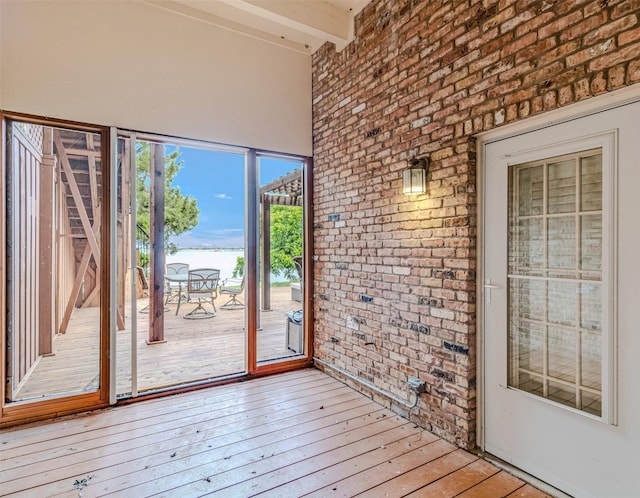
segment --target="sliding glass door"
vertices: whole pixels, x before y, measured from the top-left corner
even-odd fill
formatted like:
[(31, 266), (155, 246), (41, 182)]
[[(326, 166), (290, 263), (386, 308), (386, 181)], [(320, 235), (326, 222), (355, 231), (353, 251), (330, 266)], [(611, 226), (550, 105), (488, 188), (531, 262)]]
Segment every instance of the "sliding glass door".
[(2, 254), (0, 299), (7, 313), (0, 314), (2, 365), (2, 423), (108, 405), (120, 399), (290, 368), (310, 363), (309, 314), (305, 312), (307, 235), (305, 182), (307, 163), (301, 158), (263, 153), (256, 150), (141, 134), (15, 115), (3, 114), (3, 126), (0, 244)]
[(91, 407), (106, 402), (106, 350), (109, 318), (105, 311), (105, 289), (108, 285), (108, 274), (105, 269), (109, 249), (105, 243), (109, 200), (103, 195), (108, 189), (108, 153), (105, 149), (106, 130), (97, 128), (71, 126), (40, 120), (5, 117), (3, 143), (2, 230), (4, 266), (2, 301), (6, 310), (3, 321), (4, 390), (2, 420), (65, 410), (64, 404), (83, 404)]
[(258, 280), (259, 284), (257, 343), (257, 363), (263, 365), (304, 356), (305, 346), (303, 317), (303, 263), (304, 249), (303, 176), (304, 164), (300, 161), (292, 161), (260, 154), (258, 158), (259, 178), (259, 229), (260, 259)]
[(245, 206), (245, 158), (241, 150), (221, 149), (191, 142), (165, 140), (127, 135), (120, 140), (119, 156), (125, 172), (120, 178), (121, 198), (127, 200), (127, 208), (121, 211), (132, 213), (131, 219), (119, 225), (132, 243), (120, 266), (130, 289), (127, 304), (129, 318), (117, 336), (117, 395), (121, 397), (214, 380), (246, 373), (246, 338), (243, 270), (245, 251), (244, 242)]

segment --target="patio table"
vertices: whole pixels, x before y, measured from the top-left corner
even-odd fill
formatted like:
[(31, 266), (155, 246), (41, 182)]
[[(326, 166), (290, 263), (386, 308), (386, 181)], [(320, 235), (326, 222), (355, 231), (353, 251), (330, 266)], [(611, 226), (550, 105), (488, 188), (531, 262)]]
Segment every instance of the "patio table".
[[(182, 295), (183, 283), (187, 283), (189, 275), (188, 273), (180, 273), (176, 274), (165, 274), (165, 279), (169, 282), (178, 283), (178, 303), (179, 305)], [(176, 311), (176, 316), (178, 314), (179, 306), (177, 306)]]

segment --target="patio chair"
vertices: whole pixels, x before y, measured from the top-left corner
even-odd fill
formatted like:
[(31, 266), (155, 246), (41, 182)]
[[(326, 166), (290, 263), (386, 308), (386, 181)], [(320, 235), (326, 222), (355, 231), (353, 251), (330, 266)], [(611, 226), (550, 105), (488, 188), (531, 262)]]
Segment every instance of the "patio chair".
[(299, 282), (295, 282), (290, 284), (291, 292), (291, 300), (294, 301), (302, 302), (303, 298), (303, 268), (302, 263), (303, 259), (302, 256), (295, 256), (292, 258), (299, 278)]
[[(137, 276), (136, 281), (137, 293), (137, 297), (149, 297), (149, 287), (148, 280), (144, 268), (140, 266), (136, 266), (136, 274)], [(149, 303), (142, 308), (138, 311), (142, 313), (149, 313)]]
[[(168, 281), (167, 279), (165, 291), (166, 294), (165, 305), (169, 303), (174, 303), (180, 300), (182, 293), (182, 282)], [(180, 263), (176, 262), (166, 264), (166, 275), (188, 274), (189, 269), (189, 265), (185, 263)]]
[(244, 304), (237, 297), (244, 292), (244, 276), (240, 279), (234, 278), (228, 278), (223, 281), (219, 293), (221, 295), (225, 295), (231, 298), (225, 304), (221, 306), (221, 309), (239, 309), (244, 308)]
[[(188, 303), (197, 303), (196, 308), (185, 315), (184, 319), (199, 319), (215, 317), (217, 312), (214, 301), (217, 296), (220, 270), (204, 268), (205, 269), (195, 269), (188, 272), (187, 286), (183, 293), (184, 300)], [(212, 307), (213, 311), (208, 310), (202, 305), (209, 303)], [(182, 300), (182, 297), (178, 302), (177, 314)]]

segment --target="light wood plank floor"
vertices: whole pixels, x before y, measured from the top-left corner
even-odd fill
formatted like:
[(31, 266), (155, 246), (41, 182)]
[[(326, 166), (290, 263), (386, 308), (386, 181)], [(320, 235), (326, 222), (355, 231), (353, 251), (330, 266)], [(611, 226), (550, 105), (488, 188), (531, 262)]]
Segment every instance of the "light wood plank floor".
[[(227, 296), (220, 296), (216, 301), (218, 315), (210, 319), (184, 320), (184, 314), (195, 308), (195, 304), (182, 304), (179, 315), (175, 315), (176, 305), (171, 303), (165, 313), (165, 343), (148, 345), (149, 314), (137, 313), (138, 391), (154, 389), (245, 372), (246, 336), (244, 328), (245, 309), (220, 309), (228, 300)], [(17, 399), (31, 399), (50, 394), (95, 391), (99, 382), (99, 308), (74, 309), (67, 334), (56, 336), (55, 355), (43, 357), (19, 391)], [(297, 354), (286, 347), (286, 333), (287, 313), (302, 308), (301, 302), (292, 301), (290, 287), (271, 287), (271, 311), (260, 312), (261, 327), (257, 335), (259, 361), (295, 356)], [(118, 394), (131, 392), (131, 338), (130, 313), (127, 313), (126, 328), (117, 332), (117, 365), (116, 378)], [(148, 299), (140, 299), (137, 307), (141, 310), (147, 303)]]
[(22, 497), (91, 497), (106, 496), (143, 497), (148, 496), (181, 497), (212, 495), (227, 497), (263, 496), (366, 497), (390, 496), (539, 497), (548, 496), (494, 466), (422, 430), (316, 369), (304, 370), (157, 399), (63, 419), (0, 431), (0, 495)]

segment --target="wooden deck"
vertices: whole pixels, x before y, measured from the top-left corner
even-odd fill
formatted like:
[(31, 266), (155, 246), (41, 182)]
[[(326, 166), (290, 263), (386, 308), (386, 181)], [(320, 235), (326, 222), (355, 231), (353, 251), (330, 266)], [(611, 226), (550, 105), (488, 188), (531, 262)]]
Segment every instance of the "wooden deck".
[[(137, 313), (138, 392), (244, 372), (246, 339), (244, 328), (244, 309), (220, 309), (227, 300), (225, 295), (216, 300), (218, 315), (210, 319), (186, 320), (183, 315), (194, 308), (195, 304), (182, 304), (179, 315), (175, 315), (176, 304), (171, 304), (165, 314), (165, 343), (147, 345), (149, 314)], [(19, 392), (20, 399), (36, 398), (49, 394), (90, 391), (95, 390), (98, 384), (99, 344), (99, 308), (75, 309), (66, 334), (57, 336), (55, 343), (55, 355), (42, 357)], [(286, 313), (301, 308), (301, 303), (291, 300), (290, 287), (272, 287), (272, 310), (260, 314), (261, 328), (258, 332), (258, 360), (267, 360), (295, 356), (294, 352), (286, 348)], [(130, 318), (126, 318), (126, 328), (117, 332), (117, 393), (121, 394), (131, 392), (131, 337)], [(140, 299), (137, 307), (141, 310), (147, 303), (147, 299)]]
[(319, 371), (309, 369), (137, 403), (59, 420), (1, 431), (0, 495), (20, 497), (61, 497), (136, 496), (192, 497), (210, 494), (227, 497), (263, 496), (366, 497), (390, 496), (537, 497), (548, 496), (511, 475), (421, 429)]

